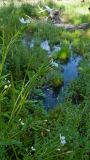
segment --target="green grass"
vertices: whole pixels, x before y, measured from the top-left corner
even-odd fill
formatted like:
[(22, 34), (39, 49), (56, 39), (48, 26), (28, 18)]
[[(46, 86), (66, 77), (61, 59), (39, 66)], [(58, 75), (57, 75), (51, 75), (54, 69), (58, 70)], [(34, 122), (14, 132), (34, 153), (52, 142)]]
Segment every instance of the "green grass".
[[(48, 160), (89, 160), (90, 156), (90, 106), (90, 55), (89, 57), (90, 51), (89, 47), (90, 41), (90, 29), (84, 31), (84, 30), (73, 31), (71, 32), (56, 27), (49, 23), (41, 22), (42, 17), (48, 15), (45, 13), (41, 15), (39, 13), (39, 8), (36, 4), (35, 6), (25, 4), (19, 8), (12, 5), (4, 7), (0, 9), (0, 20), (1, 24), (0, 31), (0, 159), (3, 160), (43, 160), (41, 159)], [(50, 84), (56, 87), (61, 85), (63, 81), (60, 71), (52, 66), (47, 54), (44, 50), (40, 48), (40, 44), (42, 40), (48, 40), (51, 47), (52, 48), (54, 44), (60, 44), (64, 49), (65, 55), (59, 53), (60, 59), (64, 56), (65, 60), (69, 54), (66, 55), (68, 52), (65, 47), (73, 46), (71, 51), (83, 56), (83, 59), (80, 64), (79, 69), (80, 74), (78, 78), (73, 81), (67, 88), (66, 93), (65, 102), (62, 104), (58, 104), (58, 106), (54, 109), (47, 112), (44, 108), (43, 101), (44, 96), (42, 88), (49, 83)], [(76, 10), (75, 6), (78, 7), (78, 11), (80, 11), (80, 7), (83, 8), (87, 8), (88, 3), (84, 6), (79, 3), (78, 6), (76, 3), (67, 5), (60, 2), (54, 6), (58, 7), (62, 6), (63, 10), (63, 16), (67, 17), (67, 21), (77, 24), (84, 22), (88, 22), (90, 17), (89, 15), (82, 16), (79, 14), (75, 16)], [(27, 25), (20, 24), (19, 17), (26, 17), (26, 15), (31, 17), (35, 20)], [(33, 38), (35, 41), (35, 45), (32, 49), (23, 44), (22, 41), (25, 37), (28, 44)], [(64, 138), (64, 143), (63, 144), (61, 138)], [(54, 5), (50, 2), (49, 5)], [(72, 15), (69, 14), (73, 11)], [(42, 7), (42, 4), (39, 5)]]

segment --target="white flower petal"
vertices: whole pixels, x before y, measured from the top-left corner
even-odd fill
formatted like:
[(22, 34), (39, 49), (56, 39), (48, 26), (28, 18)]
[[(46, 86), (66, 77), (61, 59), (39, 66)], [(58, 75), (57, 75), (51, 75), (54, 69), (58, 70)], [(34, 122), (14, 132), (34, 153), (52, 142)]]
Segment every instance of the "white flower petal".
[(10, 80), (8, 80), (8, 83), (10, 83)]
[(19, 20), (22, 24), (26, 24), (30, 23), (30, 20), (28, 19), (25, 20), (22, 16), (22, 18), (19, 18)]
[(47, 132), (50, 132), (50, 129), (46, 129)]
[(64, 145), (66, 144), (66, 140), (61, 140), (61, 144)]
[(31, 149), (32, 151), (36, 151), (36, 150), (32, 145)]
[(8, 87), (8, 85), (6, 85), (5, 84), (4, 89), (7, 89)]
[(21, 121), (21, 118), (18, 120)]
[(24, 124), (21, 120), (21, 124), (23, 127)]
[(44, 122), (47, 122), (47, 119), (45, 119)]
[(57, 147), (57, 151), (60, 151), (62, 149), (58, 148)]
[(8, 87), (9, 87), (10, 89), (11, 85), (10, 83)]
[(65, 140), (65, 136), (61, 136), (61, 140)]

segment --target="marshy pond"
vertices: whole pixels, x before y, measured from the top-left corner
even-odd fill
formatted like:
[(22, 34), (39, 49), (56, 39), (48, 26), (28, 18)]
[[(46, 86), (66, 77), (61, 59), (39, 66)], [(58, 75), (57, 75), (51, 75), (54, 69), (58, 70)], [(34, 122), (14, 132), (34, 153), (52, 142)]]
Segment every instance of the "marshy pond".
[[(59, 87), (59, 86), (55, 88), (47, 86), (44, 87), (43, 91), (44, 95), (43, 102), (46, 110), (51, 109), (58, 105), (59, 103), (63, 103), (65, 100), (65, 96), (66, 90), (71, 81), (72, 81), (79, 76), (79, 74), (78, 67), (80, 62), (82, 58), (81, 56), (73, 53), (72, 54), (73, 50), (72, 52), (72, 48), (70, 45), (70, 53), (69, 58), (66, 62), (62, 63), (59, 61), (53, 60), (52, 58), (52, 62), (53, 66), (55, 66), (59, 70), (61, 75), (62, 75), (63, 80), (63, 84)], [(55, 52), (57, 52), (61, 50), (61, 44), (55, 45), (53, 45), (52, 49), (49, 44), (48, 40), (45, 40), (41, 42), (40, 45), (41, 48), (46, 51), (49, 57), (52, 57), (52, 54)], [(29, 48), (33, 48), (35, 45), (35, 41), (34, 39), (30, 40), (32, 41), (26, 42), (24, 38), (23, 41), (23, 43), (29, 47)]]
[(45, 88), (44, 93), (45, 91), (45, 102), (44, 100), (45, 104), (45, 107), (48, 109), (52, 107), (52, 108), (59, 104), (59, 103), (63, 103), (65, 99), (65, 92), (67, 88), (71, 81), (78, 77), (79, 73), (78, 70), (78, 66), (81, 59), (81, 57), (76, 55), (71, 55), (70, 59), (69, 60), (66, 64), (59, 64), (60, 69), (62, 67), (63, 84), (61, 87), (55, 90), (54, 90), (51, 88)]

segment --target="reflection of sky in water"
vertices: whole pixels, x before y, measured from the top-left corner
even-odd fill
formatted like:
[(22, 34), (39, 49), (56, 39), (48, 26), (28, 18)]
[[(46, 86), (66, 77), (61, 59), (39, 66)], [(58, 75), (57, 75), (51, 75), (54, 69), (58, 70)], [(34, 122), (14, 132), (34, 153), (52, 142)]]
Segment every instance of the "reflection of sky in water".
[(76, 78), (78, 75), (78, 65), (81, 59), (81, 57), (79, 56), (75, 56), (77, 57), (74, 56), (72, 57), (71, 57), (69, 62), (67, 64), (63, 65), (64, 72), (63, 73), (64, 81), (64, 85)]
[(54, 45), (53, 48), (53, 52), (61, 51), (59, 50), (61, 49), (60, 44), (58, 47), (58, 45)]
[[(51, 49), (49, 43), (49, 41), (47, 40), (45, 40), (41, 42), (40, 47), (44, 50), (48, 52), (49, 55), (51, 53)], [(53, 48), (53, 53), (55, 51), (59, 51), (61, 49), (60, 45), (54, 45)], [(30, 45), (30, 48), (33, 48), (35, 44), (35, 40), (33, 38), (30, 43), (29, 41)]]
[(50, 48), (49, 43), (46, 39), (45, 41), (42, 41), (40, 46), (42, 46), (40, 47), (48, 52), (50, 52)]

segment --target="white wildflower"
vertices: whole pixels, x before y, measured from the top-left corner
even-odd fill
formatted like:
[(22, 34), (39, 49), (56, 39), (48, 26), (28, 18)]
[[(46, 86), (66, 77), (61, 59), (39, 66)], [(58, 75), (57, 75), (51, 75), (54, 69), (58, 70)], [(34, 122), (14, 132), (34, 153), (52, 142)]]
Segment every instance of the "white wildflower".
[(10, 83), (10, 80), (6, 81), (9, 83)]
[(21, 124), (23, 127), (24, 124), (21, 120)]
[(60, 135), (60, 140), (65, 140), (65, 136), (61, 136), (61, 133)]
[(18, 120), (21, 121), (21, 118)]
[(63, 145), (67, 144), (66, 143), (65, 136), (62, 136), (60, 133), (60, 143)]
[(36, 150), (32, 145), (31, 149), (32, 151), (36, 151)]
[(50, 129), (46, 129), (47, 132), (50, 132)]
[(30, 20), (28, 19), (25, 20), (23, 17), (18, 20), (23, 24), (29, 24), (30, 22)]
[(24, 122), (20, 120), (22, 119), (20, 117), (19, 121), (22, 126), (24, 125)]
[(66, 140), (61, 140), (61, 144), (64, 145), (66, 144)]
[(8, 87), (8, 85), (6, 85), (5, 84), (4, 89), (7, 89)]
[(45, 119), (44, 122), (47, 122), (47, 119)]
[(57, 67), (58, 68), (59, 67), (58, 63), (54, 62), (52, 58), (51, 64), (53, 64), (51, 65)]
[(11, 85), (10, 83), (8, 87), (9, 87), (10, 89)]
[(55, 150), (59, 151), (62, 149), (58, 148)]

